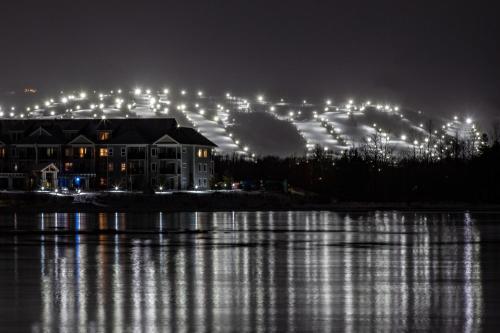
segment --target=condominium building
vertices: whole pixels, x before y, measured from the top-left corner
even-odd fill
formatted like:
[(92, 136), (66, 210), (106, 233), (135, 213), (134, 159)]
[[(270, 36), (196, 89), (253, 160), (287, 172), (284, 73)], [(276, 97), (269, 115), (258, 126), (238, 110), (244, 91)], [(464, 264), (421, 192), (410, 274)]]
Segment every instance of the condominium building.
[(216, 145), (192, 128), (180, 127), (175, 119), (102, 119), (0, 120), (0, 189), (22, 189), (26, 190), (66, 188), (71, 189), (126, 189), (130, 190), (157, 189), (171, 190), (208, 189), (214, 172), (213, 155)]

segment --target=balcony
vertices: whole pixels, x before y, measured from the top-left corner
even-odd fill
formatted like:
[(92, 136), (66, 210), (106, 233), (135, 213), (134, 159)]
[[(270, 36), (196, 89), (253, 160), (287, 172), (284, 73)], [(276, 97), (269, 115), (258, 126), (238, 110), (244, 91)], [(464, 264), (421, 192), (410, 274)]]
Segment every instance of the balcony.
[(159, 169), (159, 173), (162, 174), (176, 174), (176, 171), (175, 166), (171, 166), (173, 167), (160, 167)]
[(176, 152), (175, 154), (175, 150), (174, 152), (159, 152), (158, 155), (158, 159), (176, 159), (178, 158)]
[(145, 173), (144, 170), (144, 168), (129, 168), (128, 173), (130, 175), (141, 175)]
[(180, 158), (180, 153), (178, 156), (177, 151), (177, 149), (175, 148), (159, 148), (158, 153), (158, 159), (176, 159)]
[(127, 153), (127, 158), (130, 159), (145, 159), (145, 151), (129, 150)]

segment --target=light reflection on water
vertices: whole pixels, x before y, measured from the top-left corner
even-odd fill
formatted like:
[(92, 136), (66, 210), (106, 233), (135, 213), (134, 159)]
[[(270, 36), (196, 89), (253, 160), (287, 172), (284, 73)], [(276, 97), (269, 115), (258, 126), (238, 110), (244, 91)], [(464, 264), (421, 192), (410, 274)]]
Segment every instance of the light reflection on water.
[(368, 330), (459, 330), (469, 332), (480, 330), (484, 324), (484, 298), (481, 261), (481, 218), (466, 214), (384, 212), (360, 214), (321, 212), (224, 212), (220, 213), (91, 214), (81, 213), (1, 216), (3, 230), (11, 231), (0, 238), (5, 250), (1, 252), (0, 303), (0, 327), (48, 332), (58, 329), (70, 332), (105, 331), (109, 332), (136, 331), (152, 332), (161, 331), (328, 331), (339, 329), (349, 332)]

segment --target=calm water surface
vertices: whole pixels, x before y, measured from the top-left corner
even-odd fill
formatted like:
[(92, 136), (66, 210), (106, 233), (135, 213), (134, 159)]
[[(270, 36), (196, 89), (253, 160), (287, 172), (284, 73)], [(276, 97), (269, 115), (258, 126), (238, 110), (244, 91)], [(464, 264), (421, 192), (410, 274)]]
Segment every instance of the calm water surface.
[(316, 332), (405, 331), (413, 330), (469, 332), (495, 329), (500, 322), (500, 215), (492, 213), (413, 213), (389, 212), (367, 213), (299, 212), (224, 212), (218, 213), (86, 214), (82, 213), (25, 215), (21, 214), (0, 215), (0, 332), (59, 332), (256, 331), (312, 331)]

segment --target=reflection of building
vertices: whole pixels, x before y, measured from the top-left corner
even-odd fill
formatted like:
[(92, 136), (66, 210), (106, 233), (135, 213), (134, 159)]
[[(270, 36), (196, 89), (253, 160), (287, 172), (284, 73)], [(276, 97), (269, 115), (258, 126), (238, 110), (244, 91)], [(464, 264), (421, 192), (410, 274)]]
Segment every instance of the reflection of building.
[(138, 190), (146, 187), (172, 189), (208, 188), (213, 172), (212, 152), (215, 145), (192, 128), (179, 127), (175, 119), (120, 119), (106, 120), (81, 119), (77, 120), (0, 120), (0, 188), (28, 189), (65, 187), (70, 188), (89, 188), (104, 189), (117, 187)]

